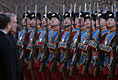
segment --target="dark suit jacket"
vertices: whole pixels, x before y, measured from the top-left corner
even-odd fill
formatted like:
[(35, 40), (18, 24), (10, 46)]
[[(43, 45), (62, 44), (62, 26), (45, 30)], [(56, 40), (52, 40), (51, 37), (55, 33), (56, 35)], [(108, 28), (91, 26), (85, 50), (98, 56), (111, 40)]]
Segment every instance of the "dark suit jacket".
[(16, 43), (16, 41), (14, 37), (11, 33), (10, 31), (8, 34), (8, 35), (12, 43), (12, 50), (13, 64), (13, 71), (15, 76), (15, 80), (23, 80), (23, 76), (21, 71), (20, 58), (18, 53), (18, 49)]
[(8, 36), (9, 35), (7, 35), (1, 31), (0, 32), (0, 80), (15, 80), (14, 77), (13, 68), (12, 55), (12, 44)]

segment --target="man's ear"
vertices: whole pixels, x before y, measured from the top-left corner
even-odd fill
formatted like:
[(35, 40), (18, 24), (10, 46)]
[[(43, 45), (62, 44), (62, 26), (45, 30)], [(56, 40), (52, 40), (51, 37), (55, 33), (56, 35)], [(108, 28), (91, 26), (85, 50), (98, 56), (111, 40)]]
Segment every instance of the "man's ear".
[(58, 21), (60, 25), (60, 21), (58, 19)]
[(72, 19), (72, 24), (74, 24), (75, 23)]

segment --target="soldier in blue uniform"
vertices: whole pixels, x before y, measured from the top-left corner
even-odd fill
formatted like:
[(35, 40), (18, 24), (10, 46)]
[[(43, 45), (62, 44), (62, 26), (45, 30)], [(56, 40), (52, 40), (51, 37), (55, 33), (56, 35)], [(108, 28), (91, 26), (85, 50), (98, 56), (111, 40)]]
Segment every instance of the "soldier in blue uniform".
[[(69, 12), (65, 12), (64, 16), (63, 14), (64, 21), (64, 25), (66, 29), (65, 30), (61, 39), (60, 47), (61, 49), (61, 55), (60, 59), (61, 59), (63, 65), (63, 59), (64, 57), (67, 53), (66, 54), (67, 50), (67, 42), (69, 39), (69, 37), (71, 33), (70, 32), (72, 26), (72, 39), (70, 39), (72, 42), (73, 38), (73, 37), (76, 33), (77, 32), (75, 28), (74, 30), (74, 26), (73, 26), (75, 18), (74, 15), (74, 13), (70, 13), (72, 14), (72, 25), (71, 22), (71, 18), (69, 17), (71, 17)], [(66, 77), (67, 80), (70, 80), (74, 78), (74, 77), (69, 76), (69, 72), (71, 63), (71, 58), (70, 58), (67, 63), (67, 68), (66, 75), (63, 77)], [(72, 57), (73, 53), (73, 52), (70, 52)], [(60, 70), (62, 67), (62, 65), (59, 66), (61, 67)], [(66, 45), (63, 45), (64, 44)]]
[[(39, 50), (39, 52), (37, 58), (34, 57), (34, 63), (36, 67), (36, 65), (39, 65), (39, 68), (38, 69), (40, 68), (40, 63), (42, 61), (42, 58), (43, 58), (44, 54), (43, 54), (43, 46), (44, 46), (44, 43), (46, 39), (46, 34), (47, 34), (47, 27), (48, 27), (48, 35), (50, 33), (50, 31), (52, 31), (50, 24), (52, 23), (50, 21), (51, 20), (51, 13), (47, 13), (47, 19), (48, 19), (48, 22), (46, 23), (46, 21), (45, 21), (45, 16), (46, 16), (46, 14), (43, 15), (43, 19), (42, 20), (43, 31), (41, 33), (37, 41), (36, 41), (36, 45)], [(52, 80), (51, 73), (49, 72), (50, 70), (48, 69), (48, 60), (45, 61), (46, 62), (46, 68), (44, 72), (41, 72), (42, 80)], [(38, 77), (38, 75), (36, 75)], [(36, 69), (36, 70), (38, 70)], [(47, 24), (47, 25), (46, 25)], [(39, 80), (39, 79), (38, 79)]]
[[(40, 27), (41, 23), (41, 14), (40, 13), (36, 13), (36, 16), (34, 11), (33, 13), (32, 11), (31, 16), (31, 20), (30, 24), (31, 22), (31, 27), (32, 31), (29, 36), (30, 41), (27, 46), (28, 52), (29, 50), (29, 56), (28, 54), (29, 58), (29, 60), (28, 58), (26, 62), (28, 62), (28, 68), (30, 71), (30, 73), (32, 76), (33, 77), (37, 80), (42, 80), (42, 77), (40, 71), (39, 73), (40, 64), (40, 60), (39, 51), (37, 47), (34, 48), (33, 46), (37, 46), (33, 44), (37, 42), (35, 41), (38, 40), (40, 35), (41, 34), (43, 30), (41, 26)], [(37, 51), (35, 53), (32, 51)], [(31, 60), (32, 55), (33, 57)], [(37, 26), (37, 31), (36, 29)], [(33, 71), (32, 69), (33, 67)]]
[[(49, 39), (48, 46), (50, 54), (49, 53), (49, 57), (48, 61), (49, 59), (48, 68), (51, 69), (51, 67), (53, 60), (54, 56), (55, 58), (56, 52), (56, 44), (58, 40), (59, 42), (59, 29), (60, 25), (59, 27), (60, 23), (60, 14), (54, 13), (52, 13), (51, 18), (51, 26), (53, 30), (49, 33), (49, 35), (48, 39), (49, 37), (48, 41)], [(59, 64), (56, 65), (57, 71), (55, 72), (51, 72), (52, 78), (52, 80), (63, 80), (63, 76), (61, 72), (60, 72), (58, 68), (59, 68)], [(60, 34), (63, 35), (63, 31), (61, 27), (62, 32), (61, 30), (62, 33)]]
[[(110, 72), (110, 68), (112, 63), (113, 57), (113, 52), (111, 46), (112, 48), (115, 41), (115, 39), (116, 31), (115, 33), (116, 28), (115, 30), (115, 23), (116, 25), (114, 17), (114, 13), (110, 11), (107, 11), (107, 24), (109, 31), (109, 32), (105, 38), (105, 40), (103, 44), (106, 46), (109, 46), (110, 49), (109, 50), (106, 48), (103, 49), (102, 47), (101, 50), (105, 53), (104, 56), (105, 54), (104, 59), (104, 75), (106, 79), (107, 77)], [(114, 77), (109, 80), (113, 80), (116, 79), (114, 80), (118, 79), (116, 76), (117, 76), (116, 71), (117, 73), (117, 67), (115, 67), (115, 73), (114, 71), (115, 76), (112, 76)]]

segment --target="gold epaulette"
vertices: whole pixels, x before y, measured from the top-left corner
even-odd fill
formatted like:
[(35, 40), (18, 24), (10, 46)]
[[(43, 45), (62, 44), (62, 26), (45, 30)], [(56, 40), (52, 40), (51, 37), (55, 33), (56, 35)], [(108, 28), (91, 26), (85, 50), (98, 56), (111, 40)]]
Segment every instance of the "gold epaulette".
[[(27, 29), (30, 29), (32, 27), (29, 25), (28, 24)], [(26, 30), (26, 27), (24, 27), (24, 30)]]
[(81, 32), (85, 31), (87, 28), (86, 26), (85, 26), (81, 28)]
[(69, 30), (72, 28), (69, 27), (67, 28), (66, 28), (65, 32), (71, 31)]
[(52, 29), (51, 26), (48, 26), (48, 29)]
[(38, 30), (42, 29), (41, 28), (41, 26), (38, 26)]
[(53, 29), (53, 32), (55, 32), (59, 30), (59, 27), (55, 27), (57, 28)]
[(114, 28), (110, 30), (110, 34), (111, 33), (115, 32), (115, 28)]
[(76, 25), (75, 28), (78, 28), (80, 26)]
[(105, 25), (102, 29), (101, 27), (101, 31), (107, 30), (106, 26)]

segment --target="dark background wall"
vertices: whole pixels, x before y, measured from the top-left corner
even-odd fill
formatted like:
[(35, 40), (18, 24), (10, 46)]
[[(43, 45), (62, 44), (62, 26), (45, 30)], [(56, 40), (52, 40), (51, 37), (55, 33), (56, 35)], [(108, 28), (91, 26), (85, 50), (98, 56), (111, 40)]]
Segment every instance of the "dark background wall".
[[(25, 6), (28, 6), (28, 10), (29, 9), (32, 11), (34, 11), (35, 5), (36, 3), (38, 6), (38, 12), (43, 13), (44, 11), (44, 6), (47, 5), (48, 7), (48, 11), (57, 12), (59, 7), (61, 8), (61, 13), (62, 11), (62, 7), (64, 3), (66, 7), (66, 10), (68, 10), (71, 3), (74, 5), (75, 2), (77, 5), (77, 11), (79, 7), (79, 5), (82, 5), (82, 8), (84, 8), (84, 4), (87, 3), (88, 6), (91, 2), (92, 5), (95, 1), (97, 4), (97, 2), (101, 4), (101, 8), (105, 7), (104, 6), (104, 5), (109, 6), (112, 4), (113, 0), (0, 0), (0, 11), (9, 12), (14, 12), (15, 14), (16, 6), (18, 6), (18, 17), (21, 18), (21, 17), (24, 12)], [(117, 3), (117, 0), (116, 1)]]

